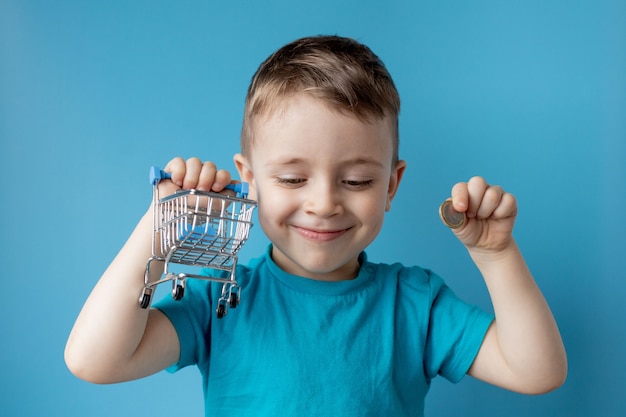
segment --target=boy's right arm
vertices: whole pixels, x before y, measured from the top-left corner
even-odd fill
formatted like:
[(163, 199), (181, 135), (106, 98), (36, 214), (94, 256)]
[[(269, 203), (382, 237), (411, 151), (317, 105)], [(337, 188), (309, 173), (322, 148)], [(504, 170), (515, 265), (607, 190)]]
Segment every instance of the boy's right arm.
[[(66, 364), (77, 377), (95, 383), (113, 383), (139, 378), (156, 372), (177, 361), (179, 348), (177, 334), (168, 319), (160, 311), (143, 309), (139, 306), (138, 299), (144, 284), (144, 273), (147, 261), (151, 254), (152, 215), (150, 210), (140, 221), (124, 246), (102, 276), (86, 301), (77, 319), (67, 342), (65, 353)], [(151, 271), (158, 275), (157, 261)]]
[[(164, 369), (178, 360), (180, 351), (178, 336), (173, 326), (163, 313), (154, 309), (143, 309), (139, 306), (138, 299), (144, 285), (144, 274), (147, 261), (152, 254), (152, 208), (142, 218), (126, 243), (100, 279), (87, 300), (77, 319), (69, 337), (65, 351), (65, 360), (70, 370), (81, 379), (96, 383), (114, 383), (140, 378)], [(212, 163), (202, 163), (197, 157), (185, 161), (176, 157), (164, 169), (172, 174), (172, 181), (165, 181), (159, 186), (161, 196), (169, 195), (179, 188), (189, 189), (193, 188), (216, 191), (221, 191), (230, 181), (230, 174), (223, 170), (218, 171)], [(151, 269), (152, 280), (156, 278), (163, 272), (158, 262), (153, 262)]]

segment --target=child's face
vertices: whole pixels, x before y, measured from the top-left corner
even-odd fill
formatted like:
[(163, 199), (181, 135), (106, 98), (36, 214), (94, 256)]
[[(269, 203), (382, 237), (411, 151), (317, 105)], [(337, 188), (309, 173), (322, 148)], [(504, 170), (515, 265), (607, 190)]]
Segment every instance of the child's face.
[(378, 120), (368, 123), (332, 110), (307, 94), (301, 94), (287, 100), (279, 111), (257, 120), (254, 126), (254, 140), (248, 160), (239, 154), (234, 158), (243, 181), (249, 182), (258, 203), (258, 215), (261, 226), (273, 245), (272, 259), (286, 272), (309, 278), (323, 280), (341, 280), (354, 278), (358, 270), (358, 254), (375, 239), (381, 228), (385, 212), (395, 194), (405, 166), (403, 161), (392, 167), (392, 127), (389, 120)]

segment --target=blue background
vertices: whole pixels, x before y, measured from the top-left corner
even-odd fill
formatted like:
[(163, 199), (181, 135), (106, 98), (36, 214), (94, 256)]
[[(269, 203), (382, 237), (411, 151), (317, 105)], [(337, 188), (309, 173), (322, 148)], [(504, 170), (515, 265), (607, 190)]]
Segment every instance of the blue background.
[[(243, 101), (248, 82), (259, 63), (275, 49), (298, 37), (319, 33), (351, 36), (369, 45), (386, 62), (402, 95), (401, 156), (409, 162), (404, 181), (379, 240), (368, 250), (372, 260), (422, 265), (437, 270), (462, 297), (489, 309), (486, 289), (463, 248), (438, 220), (437, 208), (455, 182), (480, 174), (517, 195), (520, 209), (515, 235), (555, 314), (568, 351), (570, 368), (567, 384), (555, 392), (537, 397), (517, 395), (468, 378), (456, 386), (437, 378), (426, 403), (430, 416), (626, 416), (623, 381), (626, 370), (625, 282), (626, 232), (626, 4), (622, 1), (342, 1), (92, 1), (0, 1), (0, 160), (3, 172), (0, 195), (2, 298), (0, 302), (0, 416), (201, 416), (203, 405), (199, 373), (193, 369), (114, 386), (95, 386), (76, 379), (67, 370), (62, 359), (65, 340), (86, 296), (149, 205), (148, 166), (166, 163), (172, 156), (198, 156), (232, 168), (231, 156), (237, 151)], [(245, 260), (260, 253), (267, 243), (258, 227), (241, 255)]]

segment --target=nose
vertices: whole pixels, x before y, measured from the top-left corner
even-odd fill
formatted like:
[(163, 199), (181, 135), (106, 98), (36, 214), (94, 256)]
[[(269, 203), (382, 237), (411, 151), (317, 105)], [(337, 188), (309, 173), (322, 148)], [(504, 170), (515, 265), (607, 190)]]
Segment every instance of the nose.
[(319, 217), (326, 218), (339, 214), (343, 211), (343, 206), (341, 200), (341, 193), (336, 185), (329, 181), (317, 181), (314, 183), (309, 185), (307, 188), (305, 197), (304, 208), (308, 214), (312, 214)]

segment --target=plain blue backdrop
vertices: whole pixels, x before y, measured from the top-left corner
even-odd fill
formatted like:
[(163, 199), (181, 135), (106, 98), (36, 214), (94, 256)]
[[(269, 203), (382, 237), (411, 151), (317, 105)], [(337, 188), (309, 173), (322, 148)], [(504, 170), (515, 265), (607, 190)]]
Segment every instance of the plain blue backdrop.
[[(240, 1), (55, 1), (1, 0), (0, 5), (0, 153), (3, 176), (0, 196), (2, 297), (0, 303), (0, 416), (203, 416), (200, 376), (195, 368), (114, 386), (96, 386), (73, 378), (62, 361), (65, 340), (85, 298), (149, 204), (148, 166), (166, 163), (172, 156), (198, 156), (232, 168), (232, 155), (237, 152), (243, 101), (248, 82), (259, 63), (273, 50), (298, 37), (320, 33), (351, 36), (369, 45), (387, 64), (402, 95), (401, 156), (409, 162), (405, 178), (381, 236), (367, 251), (373, 261), (419, 264), (439, 272), (463, 298), (490, 309), (485, 286), (462, 246), (438, 220), (437, 208), (454, 183), (479, 174), (517, 195), (520, 209), (515, 235), (557, 318), (569, 356), (570, 374), (563, 388), (543, 396), (521, 396), (466, 378), (457, 386), (436, 378), (426, 403), (428, 416), (625, 416), (623, 378), (626, 372), (625, 280), (626, 234), (626, 5), (624, 1), (400, 1), (396, 0)], [(258, 226), (241, 254), (244, 260), (259, 254), (267, 243)]]

